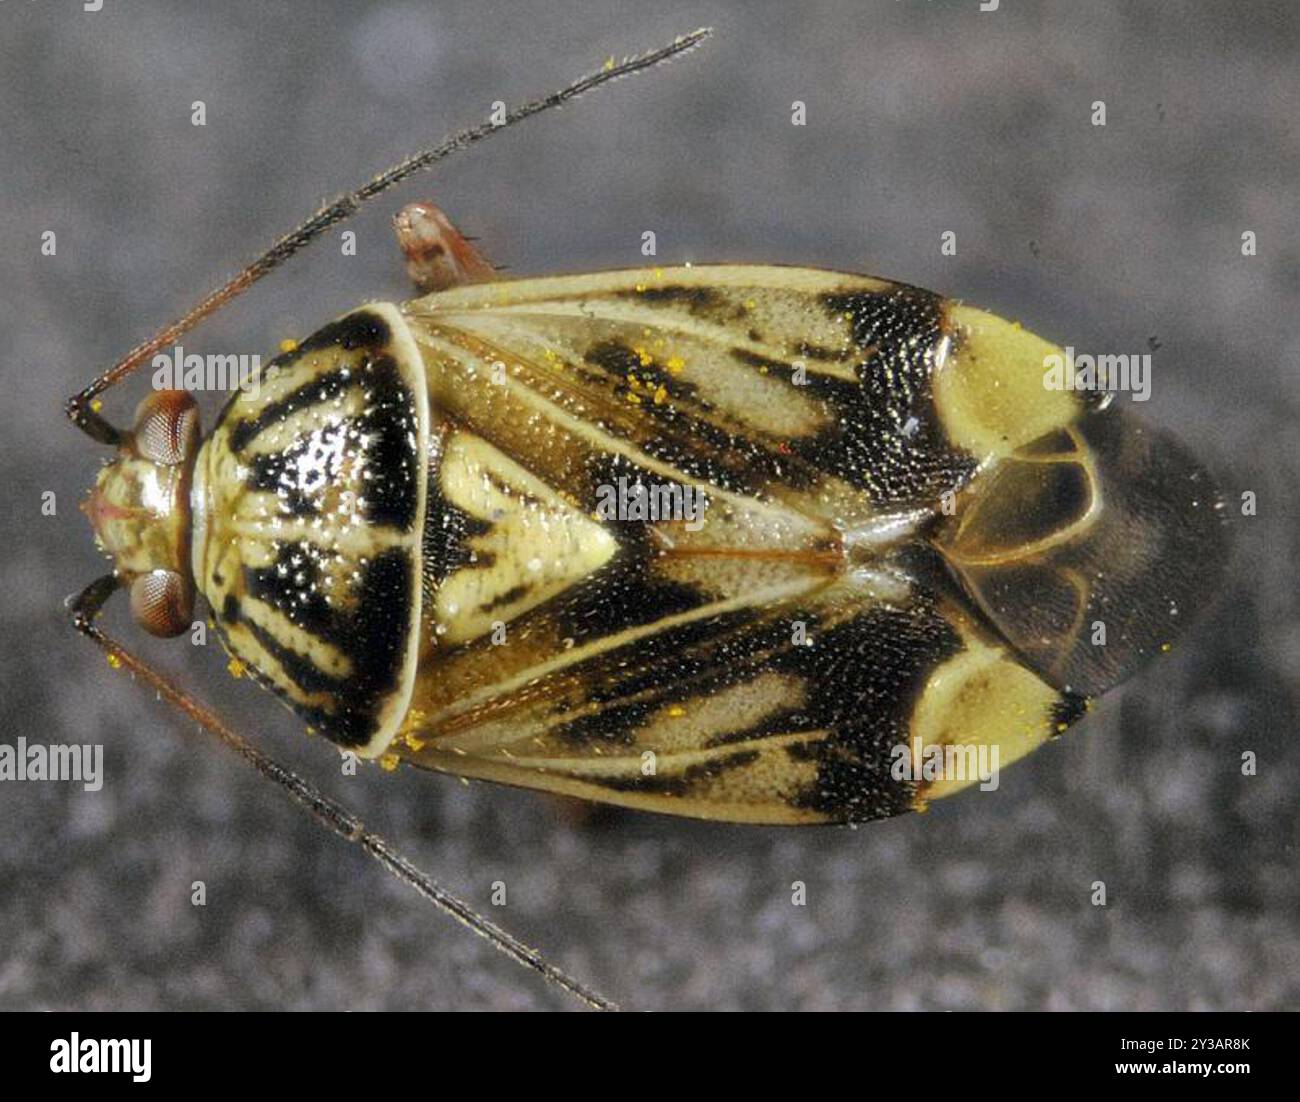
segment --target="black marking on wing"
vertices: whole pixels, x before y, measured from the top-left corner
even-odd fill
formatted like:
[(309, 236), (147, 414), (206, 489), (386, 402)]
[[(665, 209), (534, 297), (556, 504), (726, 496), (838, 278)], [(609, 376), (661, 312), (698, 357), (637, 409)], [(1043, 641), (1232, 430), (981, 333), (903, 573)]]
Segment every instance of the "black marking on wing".
[(611, 702), (618, 697), (610, 692), (592, 692), (587, 698), (601, 710), (577, 718), (559, 726), (555, 731), (556, 737), (578, 747), (605, 746), (628, 746), (632, 744), (635, 729), (647, 721), (659, 705), (657, 701), (630, 702), (621, 704)]
[(1058, 730), (1064, 730), (1087, 714), (1089, 697), (1067, 689), (1062, 691), (1060, 697), (1052, 706), (1051, 715), (1052, 722)]
[[(770, 481), (779, 481), (798, 489), (806, 489), (819, 473), (791, 455), (779, 453), (775, 439), (768, 448), (754, 431), (732, 433), (707, 420), (716, 407), (698, 396), (697, 387), (654, 364), (644, 364), (638, 354), (622, 340), (610, 339), (592, 346), (584, 355), (584, 362), (599, 368), (610, 378), (601, 385), (612, 386), (612, 394), (622, 403), (631, 392), (643, 398), (637, 413), (662, 428), (636, 441), (650, 457), (682, 471), (692, 479), (708, 482), (729, 491), (756, 497)], [(658, 406), (648, 396), (662, 385), (671, 396), (671, 402)], [(625, 381), (629, 375), (637, 377), (642, 388), (638, 393)], [(640, 469), (628, 462), (624, 475), (632, 478)], [(774, 363), (755, 356), (744, 361), (754, 367), (755, 361)], [(592, 493), (599, 483), (592, 481)]]
[(791, 448), (807, 462), (869, 492), (873, 501), (884, 503), (934, 503), (943, 491), (965, 484), (977, 466), (975, 458), (955, 448), (947, 439), (933, 402), (932, 379), (936, 349), (943, 334), (943, 300), (931, 293), (908, 286), (881, 292), (853, 292), (823, 296), (823, 307), (834, 317), (848, 316), (862, 362), (858, 367), (859, 383), (850, 383), (809, 372), (801, 389), (832, 404), (838, 413), (837, 422), (812, 438), (792, 441)]
[(591, 346), (584, 355), (584, 361), (599, 368), (614, 379), (621, 388), (615, 392), (623, 400), (631, 389), (626, 383), (627, 376), (635, 376), (652, 391), (658, 385), (670, 386), (676, 398), (689, 400), (696, 409), (707, 412), (715, 408), (699, 396), (695, 384), (677, 379), (654, 362), (645, 363), (639, 354), (621, 339), (608, 339)]
[[(610, 652), (584, 664), (583, 672), (587, 700), (600, 710), (557, 727), (557, 735), (576, 744), (628, 744), (637, 728), (659, 709), (686, 696), (706, 696), (759, 672), (754, 666), (761, 655), (789, 643), (789, 630), (784, 621), (777, 626), (758, 624), (764, 617), (758, 610), (746, 609), (680, 625), (638, 642), (635, 657), (620, 651)], [(782, 719), (773, 716), (770, 728), (777, 731)]]
[[(837, 348), (828, 348), (807, 342), (799, 342), (795, 347), (795, 357), (824, 362), (844, 362), (851, 358), (857, 352), (853, 347)], [(756, 339), (751, 334), (751, 340)]]
[(486, 603), (479, 606), (479, 612), (488, 613), (515, 603), (525, 597), (532, 590), (531, 586), (524, 584), (517, 584)]
[(487, 535), (494, 527), (491, 523), (475, 517), (450, 502), (443, 493), (436, 470), (431, 470), (428, 481), (426, 515), (422, 541), (422, 567), (426, 598), (431, 601), (431, 593), (455, 572), (473, 563), (481, 567), (490, 567), (496, 558), (491, 551), (473, 551), (469, 545), (473, 539)]
[(760, 756), (758, 750), (743, 750), (689, 766), (677, 775), (646, 775), (624, 778), (609, 778), (603, 781), (603, 786), (615, 791), (632, 791), (640, 793), (678, 797), (688, 797), (704, 785), (721, 777), (729, 771), (753, 764)]
[(695, 587), (655, 578), (651, 569), (648, 526), (634, 522), (609, 522), (619, 528), (620, 547), (614, 558), (598, 571), (569, 588), (548, 607), (548, 615), (553, 616), (561, 635), (579, 640), (596, 639), (694, 609), (702, 603), (703, 596)]
[(794, 374), (793, 364), (769, 358), (739, 347), (735, 347), (731, 349), (732, 357), (748, 366), (767, 370), (775, 374), (778, 378), (783, 376), (788, 380), (792, 379)]
[(690, 314), (703, 319), (725, 321), (744, 313), (743, 307), (731, 304), (727, 297), (715, 289), (705, 286), (668, 285), (615, 291), (614, 296), (654, 306), (669, 306), (685, 304)]
[(810, 701), (806, 715), (811, 728), (829, 728), (830, 736), (812, 746), (809, 752), (818, 769), (816, 783), (795, 800), (796, 805), (823, 813), (837, 821), (865, 821), (910, 810), (913, 799), (912, 785), (893, 780), (891, 748), (908, 740), (910, 713), (931, 670), (961, 650), (960, 636), (927, 599), (920, 595), (905, 609), (878, 607), (815, 637), (814, 647), (792, 649), (790, 659), (811, 684), (823, 687)]

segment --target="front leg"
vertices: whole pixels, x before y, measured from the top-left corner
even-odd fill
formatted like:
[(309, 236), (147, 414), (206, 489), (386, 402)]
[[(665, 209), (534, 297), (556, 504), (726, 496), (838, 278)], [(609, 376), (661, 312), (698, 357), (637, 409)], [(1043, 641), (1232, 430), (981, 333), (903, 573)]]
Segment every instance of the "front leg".
[(403, 207), (393, 219), (394, 229), (401, 249), (406, 258), (407, 271), (418, 292), (425, 293), (445, 290), (455, 286), (490, 281), (496, 278), (496, 270), (456, 228), (438, 207), (429, 202), (414, 202)]

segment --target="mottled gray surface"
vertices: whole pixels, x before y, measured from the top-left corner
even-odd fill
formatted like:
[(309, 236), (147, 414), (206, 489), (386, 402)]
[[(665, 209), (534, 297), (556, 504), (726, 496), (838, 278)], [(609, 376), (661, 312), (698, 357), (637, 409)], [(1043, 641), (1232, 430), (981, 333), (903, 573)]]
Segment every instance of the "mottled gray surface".
[[(559, 5), (287, 3), (41, 5), (0, 4), (0, 327), (4, 334), (0, 678), (5, 738), (104, 743), (109, 781), (97, 795), (59, 784), (0, 784), (0, 1008), (540, 1008), (570, 1004), (425, 907), (361, 856), (323, 833), (237, 762), (163, 711), (60, 623), (60, 601), (102, 568), (76, 505), (102, 454), (62, 422), (61, 398), (329, 195), (430, 138), (620, 55), (708, 22), (719, 32), (703, 53), (495, 139), (359, 217), (357, 258), (328, 241), (185, 342), (195, 349), (266, 351), (363, 299), (405, 294), (386, 219), (402, 201), (432, 195), (515, 272), (545, 272), (636, 264), (641, 231), (656, 230), (661, 260), (760, 259), (877, 271), (979, 302), (1075, 347), (1136, 352), (1158, 337), (1151, 417), (1179, 429), (1220, 472), (1231, 496), (1256, 489), (1262, 516), (1239, 524), (1238, 555), (1223, 603), (1174, 654), (1104, 702), (1083, 726), (1007, 774), (995, 795), (967, 794), (921, 815), (850, 831), (734, 828), (615, 813), (585, 822), (546, 798), (420, 775), (338, 777), (335, 757), (246, 682), (231, 682), (216, 647), (145, 647), (274, 752), (344, 798), (455, 889), (486, 908), (492, 881), (508, 883), (509, 906), (492, 914), (631, 1008), (1294, 1008), (1300, 995), (1296, 707), (1300, 636), (1294, 568), (1297, 547), (1300, 104), (1300, 21), (1295, 3), (1013, 3), (982, 15), (975, 0), (798, 5), (592, 2)], [(42, 230), (57, 231), (57, 257), (38, 255)], [(1258, 233), (1259, 256), (1240, 256), (1242, 230)], [(207, 882), (207, 908), (189, 905), (191, 881)], [(957, 231), (957, 257), (939, 255), (942, 230)], [(1108, 126), (1088, 124), (1094, 99), (1107, 101)], [(142, 386), (107, 407), (125, 420)], [(207, 128), (189, 124), (193, 100), (207, 101)], [(807, 102), (808, 127), (789, 125), (794, 99)], [(1239, 774), (1244, 749), (1258, 753), (1258, 776)], [(41, 517), (41, 491), (56, 491), (57, 517)], [(793, 880), (807, 882), (808, 906), (790, 906)], [(1096, 879), (1108, 884), (1108, 907), (1088, 903)]]

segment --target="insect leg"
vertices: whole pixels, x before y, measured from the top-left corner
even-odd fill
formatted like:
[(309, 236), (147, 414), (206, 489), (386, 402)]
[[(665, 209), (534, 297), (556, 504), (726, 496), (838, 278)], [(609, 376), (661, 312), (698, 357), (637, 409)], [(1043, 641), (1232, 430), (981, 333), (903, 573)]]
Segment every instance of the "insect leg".
[(397, 851), (386, 838), (366, 828), (358, 816), (330, 798), (305, 779), (274, 761), (204, 706), (98, 627), (96, 620), (105, 603), (120, 585), (115, 575), (109, 574), (95, 581), (68, 603), (74, 626), (103, 649), (115, 666), (125, 668), (178, 710), (221, 741), (339, 837), (358, 844), (381, 865), (439, 909), (487, 941), (517, 963), (537, 973), (593, 1009), (618, 1010), (618, 1004), (587, 987), (449, 892)]
[(384, 171), (368, 183), (326, 204), (302, 224), (276, 241), (269, 249), (185, 314), (158, 331), (67, 401), (65, 411), (74, 424), (100, 443), (117, 444), (122, 434), (104, 419), (95, 407), (97, 396), (123, 379), (197, 324), (337, 224), (347, 219), (364, 203), (442, 159), (531, 116), (562, 105), (603, 84), (648, 69), (694, 48), (712, 33), (710, 28), (702, 28), (648, 53), (624, 59), (578, 79), (559, 91), (510, 109), (501, 121), (488, 121), (453, 134), (434, 147), (422, 150)]
[(495, 278), (496, 270), (455, 226), (441, 209), (429, 202), (416, 202), (405, 205), (394, 218), (393, 223), (399, 246), (405, 256), (407, 271), (417, 291), (424, 294), (461, 285), (489, 281)]

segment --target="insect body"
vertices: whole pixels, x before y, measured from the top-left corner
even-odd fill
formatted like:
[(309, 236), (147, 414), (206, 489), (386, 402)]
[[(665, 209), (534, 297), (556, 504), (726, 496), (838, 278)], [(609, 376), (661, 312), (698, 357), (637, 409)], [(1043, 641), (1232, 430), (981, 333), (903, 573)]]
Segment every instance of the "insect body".
[[(1221, 565), (1223, 542), (1214, 489), (1178, 444), (1086, 393), (1043, 388), (1049, 344), (994, 316), (917, 289), (863, 276), (785, 267), (708, 266), (486, 283), (353, 311), (271, 363), (255, 392), (236, 395), (201, 445), (188, 401), (175, 393), (146, 400), (130, 455), (104, 469), (91, 508), (146, 628), (185, 628), (191, 591), (206, 599), (228, 649), (314, 728), (357, 754), (657, 811), (719, 819), (784, 823), (870, 820), (910, 809), (976, 778), (894, 779), (895, 747), (995, 746), (1004, 765), (1058, 733), (1177, 632)], [(612, 486), (689, 490), (703, 514), (642, 519), (602, 515), (596, 504)], [(143, 524), (144, 500), (175, 473), (167, 505)]]
[[(96, 617), (115, 590), (127, 587), (136, 622), (157, 636), (184, 632), (203, 599), (230, 653), (319, 733), (361, 756), (662, 812), (755, 823), (862, 821), (905, 811), (961, 787), (970, 776), (896, 776), (897, 750), (994, 749), (1007, 764), (1067, 727), (1100, 695), (1169, 643), (1222, 574), (1226, 551), (1218, 498), (1202, 469), (1175, 440), (1082, 393), (1045, 389), (1043, 365), (1053, 346), (992, 315), (901, 284), (838, 272), (759, 266), (671, 268), (491, 283), (492, 269), (433, 206), (409, 204), (396, 226), (420, 299), (360, 307), (277, 358), (225, 408), (205, 441), (192, 397), (170, 390), (149, 395), (124, 433), (99, 414), (98, 396), (367, 201), (441, 159), (504, 128), (495, 120), (460, 132), (329, 203), (185, 315), (146, 340), (67, 403), (70, 419), (98, 442), (118, 447), (84, 507), (115, 568), (70, 602), (75, 625), (124, 667), (271, 779), (331, 831), (355, 843), (436, 906), (592, 1007), (615, 1007), (437, 885), (356, 817), (266, 754), (105, 632)], [(689, 51), (710, 33), (702, 29), (506, 113), (507, 125)]]

